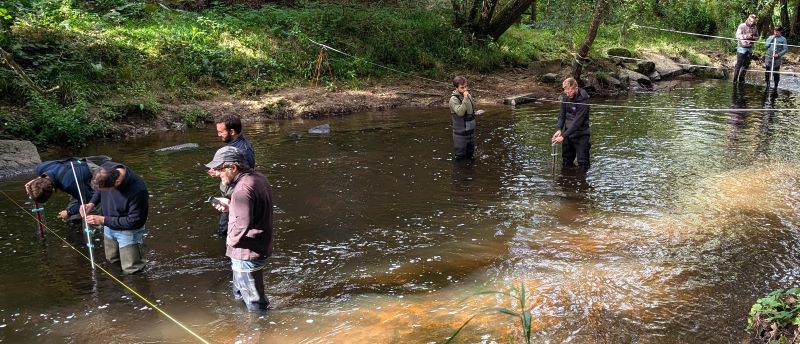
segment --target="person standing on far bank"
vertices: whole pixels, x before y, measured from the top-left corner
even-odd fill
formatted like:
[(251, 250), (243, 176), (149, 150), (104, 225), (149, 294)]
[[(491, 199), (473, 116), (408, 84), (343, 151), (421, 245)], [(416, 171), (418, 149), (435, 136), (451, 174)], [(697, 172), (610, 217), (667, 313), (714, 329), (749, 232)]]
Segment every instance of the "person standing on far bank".
[(455, 89), (451, 94), (449, 102), (449, 106), (451, 114), (454, 148), (455, 148), (455, 160), (461, 160), (465, 158), (471, 159), (474, 157), (475, 143), (475, 137), (474, 133), (476, 124), (475, 117), (475, 105), (474, 100), (468, 91), (466, 79), (460, 76), (456, 76), (453, 80), (453, 85)]
[(778, 26), (773, 29), (773, 35), (769, 36), (766, 42), (766, 47), (767, 51), (764, 58), (764, 64), (766, 69), (765, 74), (765, 84), (768, 89), (770, 87), (769, 82), (771, 77), (774, 84), (774, 90), (777, 90), (780, 77), (779, 71), (782, 62), (782, 58), (788, 51), (787, 39), (782, 34), (782, 27)]
[(585, 172), (590, 168), (590, 138), (588, 93), (583, 89), (579, 87), (577, 81), (570, 77), (563, 81), (562, 86), (564, 91), (560, 97), (561, 103), (557, 123), (557, 130), (551, 138), (551, 143), (563, 143), (562, 152), (562, 162), (563, 166), (569, 168), (574, 167), (574, 162), (577, 156), (578, 166)]
[(735, 35), (737, 42), (737, 57), (733, 77), (733, 83), (744, 83), (746, 71), (749, 67), (753, 52), (753, 47), (754, 41), (758, 39), (757, 29), (755, 26), (756, 20), (756, 16), (752, 13), (746, 20), (738, 26)]
[[(250, 142), (247, 140), (242, 132), (242, 125), (241, 120), (238, 116), (229, 114), (219, 117), (215, 122), (217, 136), (228, 146), (236, 147), (242, 153), (249, 168), (255, 168), (255, 162), (254, 151)], [(220, 214), (217, 229), (217, 236), (225, 238), (228, 226), (228, 213), (224, 212)], [(220, 192), (223, 197), (229, 198), (233, 189), (232, 185), (226, 185), (220, 182)], [(210, 168), (207, 172), (211, 177), (219, 178), (217, 171)]]

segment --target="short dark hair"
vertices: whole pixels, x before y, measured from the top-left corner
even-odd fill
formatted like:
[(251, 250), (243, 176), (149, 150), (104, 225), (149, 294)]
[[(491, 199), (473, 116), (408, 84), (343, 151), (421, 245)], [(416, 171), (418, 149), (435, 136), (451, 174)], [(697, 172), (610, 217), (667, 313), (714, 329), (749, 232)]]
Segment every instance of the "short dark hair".
[(783, 30), (784, 29), (780, 26), (776, 26), (773, 30), (775, 31), (782, 32)]
[(465, 78), (460, 76), (455, 76), (452, 82), (454, 87), (457, 87), (461, 85), (465, 85), (467, 82)]
[(29, 185), (29, 194), (32, 200), (38, 203), (46, 203), (53, 194), (55, 190), (53, 184), (51, 180), (45, 176), (42, 176), (31, 181)]
[(98, 190), (101, 188), (105, 188), (114, 187), (117, 179), (119, 178), (120, 174), (119, 170), (117, 170), (116, 166), (109, 168), (103, 167), (99, 168), (94, 172), (93, 177), (91, 181), (91, 186), (94, 190)]
[(218, 117), (215, 123), (223, 123), (226, 130), (234, 130), (238, 134), (242, 132), (242, 125), (241, 120), (238, 115), (229, 114)]

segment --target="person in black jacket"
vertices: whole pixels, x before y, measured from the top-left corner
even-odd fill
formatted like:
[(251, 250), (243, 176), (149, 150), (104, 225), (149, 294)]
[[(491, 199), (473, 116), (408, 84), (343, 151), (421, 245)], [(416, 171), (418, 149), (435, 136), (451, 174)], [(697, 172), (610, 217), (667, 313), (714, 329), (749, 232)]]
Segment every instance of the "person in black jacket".
[(116, 162), (106, 162), (95, 171), (91, 182), (92, 188), (96, 191), (91, 200), (86, 206), (86, 211), (90, 212), (95, 206), (100, 205), (102, 215), (86, 215), (86, 223), (93, 225), (102, 225), (104, 229), (104, 247), (106, 259), (113, 264), (119, 262), (124, 273), (129, 274), (140, 272), (146, 267), (142, 257), (144, 226), (148, 218), (149, 200), (149, 193), (145, 182), (127, 166)]
[(562, 157), (562, 162), (564, 167), (575, 167), (574, 162), (577, 156), (578, 166), (584, 171), (588, 170), (590, 166), (590, 138), (588, 93), (583, 89), (579, 87), (577, 81), (573, 78), (568, 78), (563, 81), (562, 86), (564, 91), (560, 97), (561, 104), (557, 124), (557, 130), (551, 138), (552, 144), (563, 142)]

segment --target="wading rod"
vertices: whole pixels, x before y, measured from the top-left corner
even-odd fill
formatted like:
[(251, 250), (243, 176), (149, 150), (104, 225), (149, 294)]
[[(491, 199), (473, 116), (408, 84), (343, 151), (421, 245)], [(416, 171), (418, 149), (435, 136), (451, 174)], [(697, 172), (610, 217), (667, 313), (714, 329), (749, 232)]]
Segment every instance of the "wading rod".
[[(86, 234), (87, 240), (87, 244), (86, 244), (89, 254), (92, 269), (95, 270), (95, 263), (93, 257), (93, 246), (91, 236), (91, 232), (88, 224), (86, 220), (88, 214), (85, 207), (85, 204), (81, 189), (81, 185), (77, 177), (73, 162), (70, 160), (70, 165), (72, 169), (73, 175), (75, 180), (79, 195), (81, 206), (79, 210), (83, 210), (83, 214), (82, 218), (84, 226), (84, 231)], [(80, 161), (77, 162), (80, 163)]]
[(44, 207), (41, 206), (38, 202), (34, 202), (34, 208), (30, 211), (32, 212), (36, 215), (37, 229), (40, 239), (45, 239), (45, 231), (42, 220), (43, 219), (42, 214), (44, 211)]

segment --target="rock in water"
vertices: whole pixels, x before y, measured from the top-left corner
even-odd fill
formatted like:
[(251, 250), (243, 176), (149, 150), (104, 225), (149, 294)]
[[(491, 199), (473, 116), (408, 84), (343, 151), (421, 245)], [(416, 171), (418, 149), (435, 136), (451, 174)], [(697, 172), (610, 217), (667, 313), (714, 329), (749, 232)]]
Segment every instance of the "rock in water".
[(328, 124), (324, 124), (309, 129), (308, 132), (310, 134), (330, 134), (330, 125)]
[(30, 141), (4, 140), (0, 140), (0, 178), (8, 177), (19, 174), (32, 172), (34, 167), (41, 162), (40, 157), (36, 148)]
[(182, 144), (168, 147), (159, 149), (154, 152), (165, 153), (170, 153), (174, 152), (190, 150), (196, 149), (200, 146), (199, 145), (195, 143), (184, 143), (186, 144)]

